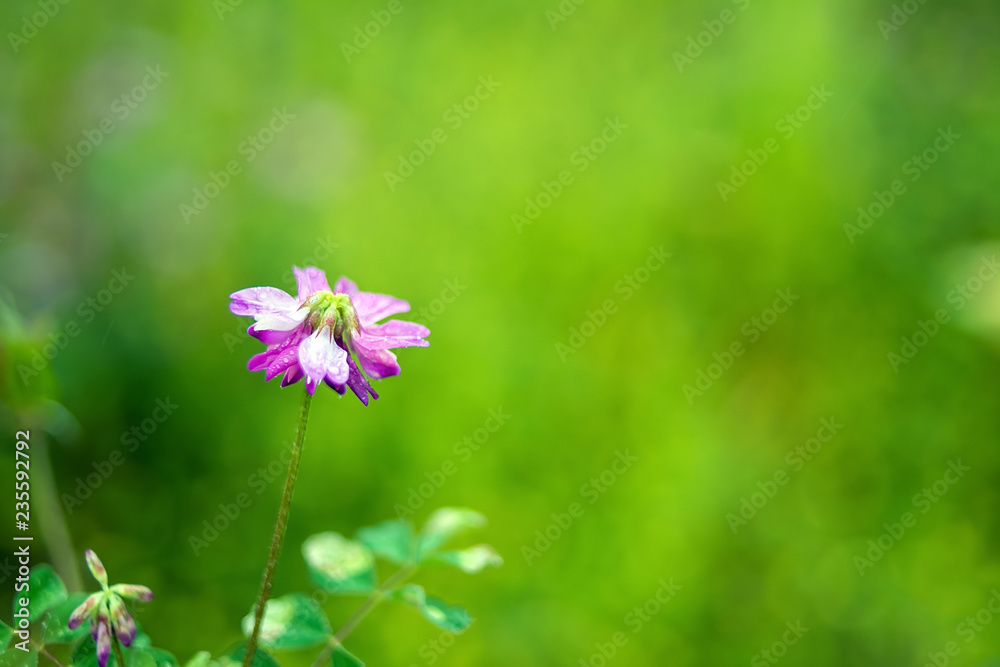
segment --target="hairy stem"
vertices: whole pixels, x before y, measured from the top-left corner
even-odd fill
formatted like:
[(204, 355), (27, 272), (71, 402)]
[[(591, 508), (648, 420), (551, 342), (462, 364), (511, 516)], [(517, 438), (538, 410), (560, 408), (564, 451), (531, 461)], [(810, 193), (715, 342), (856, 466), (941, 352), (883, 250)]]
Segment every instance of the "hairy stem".
[(39, 653), (47, 658), (52, 662), (59, 667), (64, 667), (61, 663), (45, 649), (43, 645), (39, 643), (32, 640), (32, 645), (36, 648)]
[(312, 394), (305, 390), (298, 423), (276, 522), (270, 547), (268, 561), (264, 572), (262, 584), (255, 608), (255, 618), (252, 633), (249, 639), (243, 661), (243, 667), (250, 667), (256, 651), (260, 628), (266, 604), (271, 594), (273, 579), (287, 527), (289, 512), (303, 446)]
[(375, 590), (369, 596), (355, 613), (331, 638), (312, 664), (312, 667), (322, 667), (330, 658), (333, 652), (354, 630), (375, 607), (384, 599), (387, 594), (408, 578), (413, 575), (417, 568), (413, 563), (407, 563)]

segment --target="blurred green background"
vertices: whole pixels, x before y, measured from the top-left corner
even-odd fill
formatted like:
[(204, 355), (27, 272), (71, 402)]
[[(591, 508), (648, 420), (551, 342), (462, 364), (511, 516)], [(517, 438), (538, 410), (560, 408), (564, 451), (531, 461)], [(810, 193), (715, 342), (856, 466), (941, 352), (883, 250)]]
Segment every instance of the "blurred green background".
[[(317, 395), (275, 594), (312, 590), (298, 548), (310, 533), (353, 530), (395, 516), (394, 507), (449, 460), (458, 468), (415, 515), (446, 505), (475, 507), (492, 521), (475, 540), (493, 543), (507, 563), (475, 577), (438, 569), (420, 576), (428, 589), (469, 609), (477, 622), (443, 654), (428, 648), (442, 633), (407, 608), (385, 605), (347, 643), (368, 665), (595, 665), (616, 631), (628, 638), (608, 665), (772, 665), (760, 652), (781, 641), (788, 622), (810, 628), (779, 660), (784, 665), (922, 665), (954, 640), (963, 665), (986, 665), (1000, 653), (999, 621), (971, 634), (959, 625), (985, 607), (1000, 584), (997, 452), (1000, 285), (981, 265), (992, 257), (999, 219), (1000, 12), (993, 1), (911, 2), (897, 12), (891, 2), (534, 2), (169, 3), (69, 1), (33, 32), (29, 24), (45, 3), (15, 0), (0, 7), (0, 282), (25, 325), (5, 332), (4, 471), (13, 471), (13, 432), (38, 418), (43, 397), (66, 406), (51, 446), (56, 484), (68, 494), (167, 398), (179, 407), (67, 519), (76, 550), (96, 549), (116, 581), (148, 584), (158, 596), (136, 616), (155, 642), (185, 660), (198, 650), (221, 651), (234, 640), (256, 593), (281, 490), (273, 482), (198, 556), (190, 543), (292, 436), (302, 387), (282, 389), (245, 369), (261, 345), (240, 334), (249, 323), (227, 313), (228, 293), (255, 284), (293, 289), (289, 268), (307, 263), (409, 301), (432, 332), (430, 348), (399, 351), (403, 375), (379, 383), (372, 407), (323, 391)], [(511, 417), (466, 461), (454, 448), (500, 408)], [(36, 378), (17, 370), (72, 322), (79, 327)], [(916, 520), (869, 569), (856, 561), (908, 511)], [(584, 512), (535, 559), (524, 552), (575, 501)], [(683, 588), (637, 632), (631, 613), (671, 580)], [(802, 466), (793, 457), (830, 417), (844, 427)], [(627, 450), (638, 459), (600, 494), (587, 486)], [(99, 310), (88, 306), (121, 270), (135, 278)], [(335, 599), (326, 605), (335, 626), (349, 618), (359, 600)], [(858, 209), (893, 201), (857, 236)], [(724, 199), (718, 182), (733, 183), (733, 167), (754, 173)], [(398, 182), (400, 163), (427, 142), (412, 173)], [(652, 248), (671, 254), (658, 271), (643, 272)], [(772, 318), (777, 289), (799, 298)], [(744, 526), (735, 522), (744, 500), (761, 505)], [(934, 141), (949, 130), (960, 136), (935, 156)], [(13, 525), (12, 501), (0, 503), (0, 525)], [(0, 606), (7, 609), (13, 582), (5, 572)], [(281, 655), (286, 664), (307, 664), (313, 653)], [(969, 471), (938, 484), (958, 460)]]

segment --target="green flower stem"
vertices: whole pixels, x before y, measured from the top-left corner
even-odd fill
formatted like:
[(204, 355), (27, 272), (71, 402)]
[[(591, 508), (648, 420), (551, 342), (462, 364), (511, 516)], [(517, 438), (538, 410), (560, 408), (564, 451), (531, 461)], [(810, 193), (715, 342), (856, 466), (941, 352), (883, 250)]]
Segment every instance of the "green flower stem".
[(113, 631), (111, 632), (112, 638), (112, 643), (113, 647), (118, 663), (118, 667), (126, 667), (121, 647), (116, 633)]
[(58, 667), (64, 667), (61, 663), (45, 649), (43, 645), (33, 640), (32, 639), (31, 643), (36, 649), (38, 653), (46, 657)]
[(289, 512), (303, 446), (312, 395), (305, 390), (289, 465), (270, 548), (268, 561), (264, 574), (261, 589), (256, 603), (254, 627), (248, 642), (243, 661), (243, 667), (250, 667), (256, 651), (260, 628), (266, 604), (270, 596), (275, 571), (287, 527)]
[(414, 574), (417, 568), (415, 564), (407, 563), (375, 590), (369, 596), (362, 605), (355, 613), (336, 633), (328, 642), (324, 648), (314, 661), (311, 667), (321, 667), (330, 659), (333, 652), (374, 609), (385, 598), (387, 594), (393, 590)]

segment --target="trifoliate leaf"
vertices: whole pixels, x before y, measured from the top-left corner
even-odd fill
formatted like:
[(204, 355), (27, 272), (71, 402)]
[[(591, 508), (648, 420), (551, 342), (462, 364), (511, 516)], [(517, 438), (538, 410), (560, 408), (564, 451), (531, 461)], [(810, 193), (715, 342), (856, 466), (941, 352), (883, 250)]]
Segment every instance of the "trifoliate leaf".
[[(325, 614), (316, 601), (304, 594), (292, 594), (267, 601), (261, 626), (259, 640), (260, 645), (270, 648), (301, 648), (323, 643), (332, 635), (332, 630)], [(244, 634), (249, 637), (254, 625), (254, 611), (243, 619), (242, 626)]]
[(484, 527), (487, 522), (486, 517), (479, 513), (468, 509), (456, 508), (441, 508), (433, 513), (426, 522), (419, 537), (418, 552), (418, 559), (423, 559), (445, 544), (450, 539), (457, 534), (468, 529)]
[(84, 623), (74, 630), (69, 629), (68, 621), (73, 611), (90, 595), (86, 593), (76, 593), (51, 608), (42, 620), (42, 640), (44, 644), (62, 644), (71, 643), (88, 634), (89, 630), (89, 623)]
[(0, 622), (0, 652), (6, 650), (13, 635), (13, 629), (1, 621)]
[(302, 551), (312, 578), (320, 586), (328, 591), (338, 593), (364, 593), (373, 590), (377, 583), (374, 554), (365, 546), (349, 540), (334, 532), (327, 532), (310, 536), (303, 545)]
[(395, 563), (403, 563), (410, 560), (413, 537), (411, 524), (404, 520), (390, 520), (377, 525), (360, 529), (356, 534), (356, 539), (377, 555)]
[[(170, 652), (162, 649), (145, 647), (143, 650), (146, 654), (152, 657), (155, 663), (156, 667), (179, 667), (177, 660)], [(133, 648), (137, 645), (133, 644)]]
[(156, 662), (153, 656), (149, 653), (143, 650), (136, 650), (130, 657), (125, 659), (128, 661), (128, 667), (156, 667)]
[[(247, 642), (240, 642), (219, 659), (218, 663), (220, 667), (234, 667), (242, 665), (247, 646)], [(259, 645), (255, 652), (254, 657), (251, 663), (251, 667), (281, 667), (275, 658)]]
[(211, 660), (211, 654), (207, 651), (201, 651), (194, 655), (185, 665), (185, 667), (207, 667), (207, 666)]
[(32, 647), (27, 651), (23, 651), (12, 646), (7, 650), (0, 653), (0, 667), (37, 667), (38, 663), (38, 652)]
[(331, 658), (333, 667), (364, 667), (364, 663), (359, 659), (348, 651), (342, 646), (342, 645), (338, 645), (335, 649)]
[(44, 613), (67, 598), (67, 588), (51, 566), (47, 564), (41, 564), (31, 569), (28, 581), (28, 592), (21, 594), (15, 594), (14, 601), (15, 619), (19, 606), (19, 600), (23, 597), (28, 599), (29, 620), (33, 622), (42, 617)]
[(464, 550), (441, 552), (431, 556), (431, 560), (442, 562), (455, 566), (469, 574), (475, 574), (488, 567), (499, 567), (503, 565), (503, 560), (491, 546), (483, 544), (474, 546)]
[(472, 619), (469, 613), (462, 607), (448, 604), (435, 597), (427, 595), (421, 586), (414, 584), (407, 584), (391, 592), (388, 597), (402, 601), (415, 607), (429, 620), (444, 629), (454, 633), (461, 633), (471, 625)]

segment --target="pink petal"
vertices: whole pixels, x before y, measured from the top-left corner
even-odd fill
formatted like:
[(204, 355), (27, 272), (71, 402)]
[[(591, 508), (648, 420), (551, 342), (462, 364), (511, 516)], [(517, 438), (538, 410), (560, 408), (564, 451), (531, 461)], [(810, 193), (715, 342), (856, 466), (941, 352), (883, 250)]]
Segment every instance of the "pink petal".
[(288, 311), (296, 309), (299, 304), (295, 299), (280, 289), (272, 287), (254, 287), (238, 291), (230, 295), (232, 302), (229, 307), (233, 314), (240, 316), (256, 316), (263, 313)]
[[(378, 399), (378, 395), (371, 386), (367, 379), (359, 370), (352, 358), (348, 355), (348, 362), (350, 370), (349, 380), (347, 384), (363, 404), (367, 407), (369, 403), (369, 393), (373, 399)], [(343, 394), (343, 386), (341, 386), (340, 393)]]
[(419, 346), (424, 347), (429, 346), (429, 342), (423, 339), (431, 333), (425, 326), (415, 323), (398, 320), (393, 320), (384, 324), (366, 327), (362, 331), (355, 335), (352, 341), (370, 350), (379, 349), (388, 349), (402, 347)]
[(267, 367), (267, 371), (264, 378), (268, 381), (287, 370), (291, 366), (298, 363), (299, 345), (292, 345), (287, 347), (275, 356)]
[(256, 372), (257, 371), (265, 370), (268, 367), (275, 357), (276, 353), (274, 349), (269, 348), (269, 349), (252, 357), (249, 361), (247, 365), (248, 370)]
[(276, 345), (286, 341), (293, 332), (284, 330), (257, 330), (258, 323), (248, 327), (248, 333), (267, 345)]
[(345, 350), (334, 343), (329, 327), (324, 327), (301, 342), (299, 346), (299, 363), (305, 375), (307, 388), (312, 394), (320, 382), (328, 378), (332, 381), (339, 384), (346, 382), (349, 373), (346, 360), (347, 354)]
[(297, 267), (293, 267), (293, 272), (296, 278), (298, 290), (298, 299), (300, 303), (306, 300), (309, 296), (318, 291), (331, 291), (330, 287), (324, 272), (316, 267), (307, 267), (301, 270)]
[(304, 322), (310, 312), (305, 308), (300, 309), (296, 307), (295, 310), (284, 312), (276, 312), (262, 313), (255, 316), (257, 321), (254, 325), (255, 331), (273, 330), (274, 331), (290, 331), (296, 329)]
[(400, 368), (394, 354), (386, 350), (365, 348), (358, 344), (356, 339), (353, 344), (362, 369), (372, 378), (381, 379), (400, 374)]
[(343, 293), (352, 296), (358, 292), (358, 288), (354, 282), (345, 277), (341, 277), (337, 282), (334, 289), (334, 293)]
[(304, 374), (300, 366), (297, 364), (288, 369), (283, 377), (280, 386), (283, 387), (288, 386), (297, 382), (302, 378)]
[(410, 311), (410, 303), (388, 295), (362, 292), (351, 295), (351, 300), (360, 320), (362, 326), (369, 326), (389, 316)]

